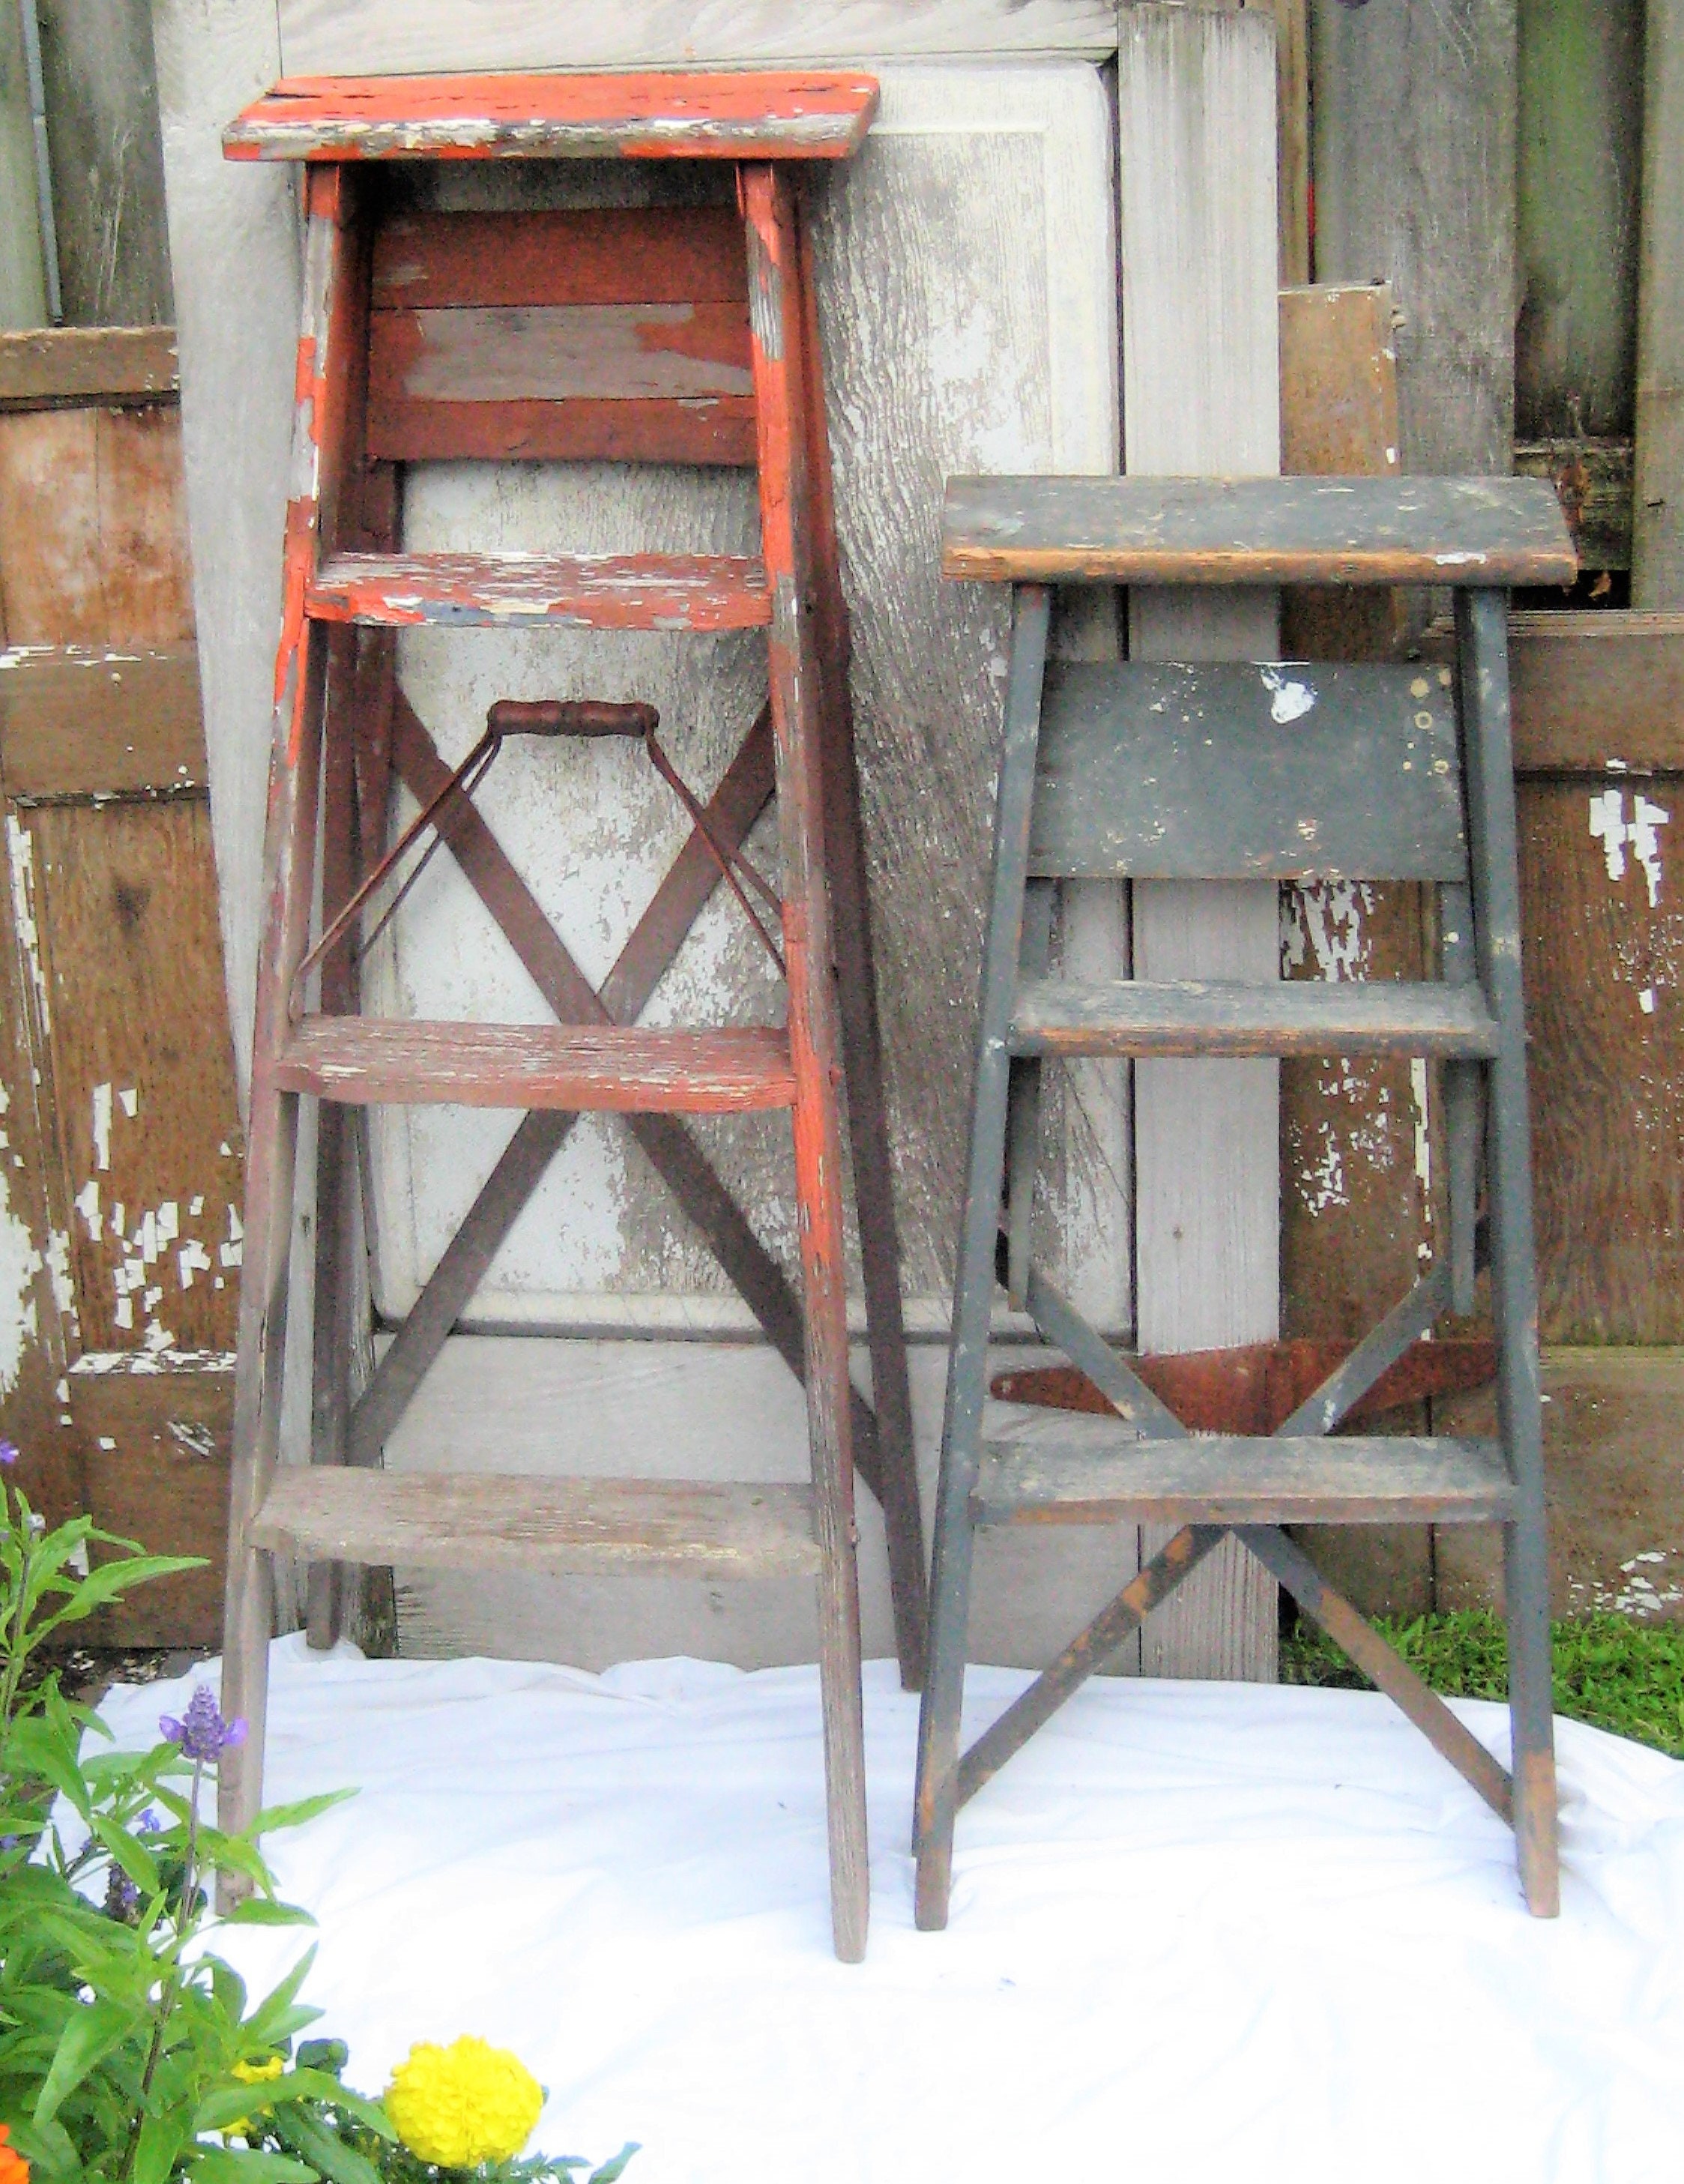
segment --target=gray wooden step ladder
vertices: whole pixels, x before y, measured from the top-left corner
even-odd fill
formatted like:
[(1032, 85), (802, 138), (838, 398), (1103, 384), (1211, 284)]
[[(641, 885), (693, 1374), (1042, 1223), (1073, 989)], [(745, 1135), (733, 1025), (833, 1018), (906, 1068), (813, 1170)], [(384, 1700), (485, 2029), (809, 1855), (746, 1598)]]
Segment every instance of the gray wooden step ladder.
[[(966, 1194), (946, 1399), (914, 1825), (918, 1925), (940, 1928), (947, 1919), (956, 1812), (1231, 1530), (1514, 1829), (1525, 1901), (1541, 1916), (1558, 1908), (1555, 1787), (1526, 1082), (1507, 649), (1508, 588), (1570, 582), (1576, 565), (1559, 504), (1547, 483), (1519, 480), (1172, 479), (957, 479), (947, 490), (944, 573), (1016, 588)], [(1049, 1058), (1361, 1054), (1424, 1056), (1442, 1067), (1449, 1154), (1449, 1245), (1444, 1256), (1273, 1435), (1197, 1438), (1030, 1262), (1040, 1072)], [(1054, 891), (1063, 880), (1330, 878), (1424, 881), (1441, 893), (1442, 978), (1413, 983), (1081, 983), (1048, 973)], [(1456, 666), (1062, 664), (1046, 657), (1051, 586), (1060, 583), (1454, 585)], [(1514, 1765), (1506, 1770), (1318, 1572), (1282, 1526), (1421, 1520), (1503, 1526)], [(1150, 1522), (1181, 1529), (966, 1753), (958, 1737), (974, 1537), (979, 1526)], [(1379, 1379), (1446, 1313), (1473, 1310), (1477, 1268), (1490, 1264), (1500, 1423), (1496, 1439), (1330, 1435)], [(989, 1401), (986, 1351), (996, 1282), (1112, 1405), (1112, 1418)]]
[[(821, 358), (799, 167), (852, 154), (877, 109), (873, 77), (826, 72), (311, 79), (279, 84), (228, 128), (228, 156), (304, 162), (305, 268), (254, 1051), (228, 1567), (223, 1705), (252, 1730), (220, 1777), (220, 1824), (246, 1826), (259, 1808), (276, 1557), (309, 1563), (311, 1639), (333, 1635), (337, 1566), (387, 1563), (432, 1568), (812, 1579), (817, 1594), (834, 1942), (845, 1959), (864, 1953), (868, 1901), (854, 1466), (883, 1501), (902, 1679), (922, 1675), (924, 1576)], [(811, 1484), (464, 1476), (382, 1469), (385, 1443), (581, 1112), (616, 1112), (806, 1390)], [(448, 768), (396, 682), (396, 632), (413, 627), (767, 633), (769, 698), (704, 806), (656, 737), (655, 709), (569, 694), (494, 703), (467, 761)], [(474, 804), (471, 790), (507, 735), (634, 737), (686, 809), (693, 831), (599, 988), (586, 978)], [(757, 471), (761, 537), (756, 555), (405, 553), (402, 536), (404, 466), (435, 460), (734, 465)], [(372, 1106), (425, 1103), (501, 1107), (522, 1117), (470, 1211), (355, 1400), (349, 1381), (359, 1117)], [(430, 827), (492, 915), (556, 1018), (547, 1026), (383, 1020), (362, 1013), (359, 964), (396, 905), (393, 860)], [(392, 162), (500, 159), (711, 161), (735, 181), (705, 203), (553, 210), (409, 211), (384, 175)], [(694, 920), (720, 882), (729, 885), (784, 979), (786, 1025), (650, 1028), (638, 1021)], [(776, 1110), (792, 1121), (800, 1286), (772, 1257), (681, 1117)], [(299, 1103), (319, 1101), (312, 1463), (278, 1464)], [(841, 1090), (845, 1075), (873, 1373), (869, 1404), (850, 1384), (845, 1279)], [(744, 839), (776, 793), (782, 875), (775, 889), (742, 855)], [(388, 848), (392, 797), (401, 783), (422, 817)]]

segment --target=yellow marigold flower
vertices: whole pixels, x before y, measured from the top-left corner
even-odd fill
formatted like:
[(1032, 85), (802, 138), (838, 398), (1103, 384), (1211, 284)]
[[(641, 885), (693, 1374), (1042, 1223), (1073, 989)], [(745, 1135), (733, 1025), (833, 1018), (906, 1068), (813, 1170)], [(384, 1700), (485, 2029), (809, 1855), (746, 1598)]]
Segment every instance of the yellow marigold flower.
[(428, 2042), (417, 2043), (394, 2072), (384, 2099), (387, 2112), (403, 2143), (422, 2160), (442, 2166), (467, 2168), (511, 2158), (523, 2148), (538, 2118), (544, 2098), (543, 2090), (512, 2052), (493, 2048), (482, 2039), (465, 2035), (447, 2048)]
[[(277, 2054), (256, 2064), (237, 2059), (231, 2067), (231, 2075), (243, 2083), (256, 2084), (275, 2080), (282, 2075), (286, 2067), (284, 2059)], [(252, 2118), (243, 2116), (222, 2126), (224, 2137), (236, 2134), (248, 2135), (252, 2126)]]

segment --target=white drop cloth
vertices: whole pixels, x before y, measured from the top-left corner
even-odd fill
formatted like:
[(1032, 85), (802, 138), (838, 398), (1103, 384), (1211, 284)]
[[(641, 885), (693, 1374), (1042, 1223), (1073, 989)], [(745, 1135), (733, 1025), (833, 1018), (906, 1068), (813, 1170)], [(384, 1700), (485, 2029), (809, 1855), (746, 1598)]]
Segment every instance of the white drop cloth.
[[(266, 1793), (271, 1802), (358, 1784), (355, 1800), (269, 1846), (282, 1893), (318, 1917), (320, 1957), (304, 1993), (352, 2047), (351, 2081), (376, 2092), (412, 2041), (471, 2031), (516, 2049), (551, 2092), (536, 2145), (599, 2158), (639, 2139), (627, 2184), (934, 2184), (1174, 2177), (1188, 2184), (1675, 2184), (1684, 2176), (1684, 1765), (1576, 1724), (1559, 1724), (1566, 1867), (1562, 1919), (1535, 1922), (1521, 1908), (1509, 1834), (1382, 1698), (1363, 1693), (1123, 1680), (1095, 1681), (960, 1816), (951, 1925), (942, 1936), (914, 1931), (907, 1839), (917, 1708), (884, 1663), (866, 1671), (874, 1904), (868, 1961), (845, 1968), (830, 1956), (817, 1674), (658, 1661), (595, 1675), (535, 1663), (390, 1662), (309, 1655), (297, 1637), (275, 1647)], [(114, 1691), (102, 1710), (125, 1745), (144, 1745), (189, 1694), (187, 1683)], [(303, 1930), (248, 1929), (219, 1944), (254, 1979), (276, 1975), (310, 1939)], [(970, 1672), (967, 1737), (1023, 1685), (1016, 1671)], [(1503, 1711), (1472, 1703), (1458, 1711), (1503, 1753)]]

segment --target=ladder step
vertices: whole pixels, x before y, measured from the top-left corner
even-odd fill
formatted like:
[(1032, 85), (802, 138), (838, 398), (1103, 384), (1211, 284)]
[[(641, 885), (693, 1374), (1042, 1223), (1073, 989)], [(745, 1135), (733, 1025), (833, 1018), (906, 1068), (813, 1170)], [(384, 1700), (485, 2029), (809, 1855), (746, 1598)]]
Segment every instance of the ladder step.
[(981, 1524), (1061, 1523), (1096, 1524), (1123, 1520), (1241, 1523), (1438, 1521), (1486, 1523), (1512, 1516), (1515, 1494), (1499, 1441), (1437, 1437), (1224, 1437), (1140, 1440), (1121, 1420), (990, 1403), (984, 1412), (983, 1464), (972, 1507)]
[(387, 626), (438, 625), (510, 627), (557, 625), (611, 629), (703, 633), (768, 626), (772, 592), (761, 560), (725, 556), (419, 554), (341, 554), (325, 559), (307, 593), (307, 610), (315, 620)]
[(284, 1045), (275, 1071), (278, 1088), (349, 1105), (454, 1105), (506, 1109), (696, 1113), (781, 1108), (794, 1104), (795, 1082), (787, 1033), (775, 1028), (660, 1029), (600, 1026), (524, 1026), (318, 1016), (301, 1019)]
[(812, 1530), (812, 1494), (808, 1485), (393, 1473), (341, 1467), (282, 1466), (250, 1528), (253, 1545), (309, 1559), (454, 1569), (518, 1567), (556, 1575), (669, 1571), (725, 1579), (810, 1574), (820, 1566)]
[(1477, 985), (1436, 983), (1285, 981), (1271, 986), (1226, 982), (1092, 983), (1046, 979), (1025, 982), (1018, 990), (1011, 1036), (1013, 1052), (1053, 1056), (1225, 1056), (1384, 1053), (1481, 1058), (1496, 1054), (1499, 1030)]

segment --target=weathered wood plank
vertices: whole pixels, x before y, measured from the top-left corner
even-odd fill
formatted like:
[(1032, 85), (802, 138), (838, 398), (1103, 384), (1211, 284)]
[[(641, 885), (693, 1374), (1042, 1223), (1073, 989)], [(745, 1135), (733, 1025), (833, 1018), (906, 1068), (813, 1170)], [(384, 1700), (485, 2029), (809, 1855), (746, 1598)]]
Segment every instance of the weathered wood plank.
[(1516, 140), (1516, 0), (1389, 0), (1388, 5), (1352, 9), (1337, 0), (1311, 0), (1317, 273), (1332, 281), (1389, 281), (1402, 315), (1397, 345), (1402, 469), (1414, 474), (1502, 473), (1508, 469), (1513, 431)]
[(1116, 0), (928, 0), (910, 9), (902, 0), (810, 0), (795, 10), (783, 0), (735, 0), (726, 8), (710, 8), (701, 22), (689, 0), (624, 0), (612, 9), (544, 0), (507, 0), (466, 15), (459, 0), (279, 0), (280, 28), (289, 72), (357, 70), (376, 50), (393, 70), (637, 68), (953, 57), (1056, 53), (1102, 61), (1117, 48)]
[(240, 114), (222, 133), (225, 152), (234, 159), (375, 159), (416, 157), (636, 158), (686, 156), (747, 160), (849, 158), (856, 151), (877, 109), (878, 85), (872, 76), (813, 71), (791, 75), (756, 71), (590, 75), (318, 76), (286, 79)]
[(1331, 983), (1302, 980), (1269, 987), (1235, 981), (1125, 982), (1101, 984), (1047, 979), (1022, 986), (1011, 1032), (1013, 1052), (1057, 1055), (1249, 1056), (1297, 1054), (1414, 1052), (1434, 1056), (1489, 1056), (1495, 1051), (1495, 1027), (1475, 987), (1380, 980)]
[(173, 326), (146, 326), (27, 330), (0, 335), (0, 408), (36, 409), (126, 401), (149, 404), (170, 401), (179, 394), (178, 353)]
[[(1134, 5), (1119, 11), (1119, 170), (1126, 480), (1105, 482), (1100, 493), (1163, 496), (1153, 479), (1215, 474), (1270, 478), (1279, 469), (1279, 321), (1274, 23), (1263, 13)], [(1278, 1112), (1275, 1064), (1256, 1061), (1140, 1062), (1135, 1075), (1136, 1334), (1142, 1350), (1172, 1351), (1273, 1338), (1278, 1331)], [(1133, 887), (1133, 973), (1150, 980), (1210, 977), (1272, 982), (1278, 974), (1276, 890), (1272, 885), (1140, 883)], [(1140, 1661), (1146, 1673), (1274, 1678), (1277, 1623), (1274, 1581), (1226, 1540), (1145, 1624)], [(1275, 601), (1269, 592), (1168, 592), (1137, 587), (1128, 600), (1131, 659), (1266, 658), (1278, 655)], [(1147, 1527), (1140, 1555), (1149, 1563), (1164, 1536)]]
[(605, 1026), (493, 1025), (314, 1017), (298, 1022), (286, 1041), (276, 1072), (281, 1089), (354, 1104), (440, 1104), (505, 1108), (701, 1113), (786, 1107), (793, 1101), (795, 1084), (786, 1034), (756, 1028), (696, 1031), (652, 1030)]
[(1230, 586), (1285, 582), (1490, 585), (1570, 583), (1577, 570), (1556, 494), (1538, 479), (1129, 477), (1120, 479), (963, 477), (950, 480), (944, 515), (944, 573), (967, 580)]
[(86, 1452), (89, 1513), (106, 1531), (142, 1542), (149, 1552), (201, 1555), (207, 1567), (137, 1589), (121, 1602), (103, 1612), (96, 1626), (101, 1644), (126, 1646), (215, 1646), (220, 1639), (226, 1543), (227, 1467), (232, 1408), (232, 1357), (195, 1360), (191, 1368), (145, 1352), (117, 1357), (95, 1351), (78, 1362), (68, 1376), (70, 1411)]
[(652, 204), (516, 212), (465, 210), (403, 212), (381, 223), (374, 247), (372, 309), (430, 310), (462, 306), (594, 305), (737, 302), (747, 308), (746, 259), (742, 221), (731, 206)]
[(195, 649), (185, 646), (164, 650), (131, 652), (46, 647), (0, 653), (0, 774), (9, 795), (25, 800), (204, 791), (207, 773)]
[(1122, 666), (1068, 663), (1050, 670), (1044, 705), (1029, 871), (1048, 877), (1246, 879), (1319, 875), (1351, 878), (1426, 878), (1460, 882), (1466, 877), (1455, 712), (1448, 670), (1354, 665), (1154, 665), (1134, 661)]
[(1684, 614), (1589, 610), (1581, 613), (1518, 613), (1510, 619), (1515, 766), (1517, 773), (1609, 775), (1684, 772)]
[(1684, 0), (1650, 0), (1645, 12), (1645, 90), (1642, 136), (1643, 170), (1638, 310), (1631, 600), (1639, 610), (1684, 608)]
[(231, 1351), (243, 1255), (241, 1147), (223, 994), (208, 811), (201, 798), (163, 802), (49, 805), (20, 816), (31, 844), (47, 983), (58, 1140), (71, 1205), (70, 1264), (82, 1345), (102, 1352), (137, 1348)]
[(1393, 1435), (1269, 1438), (1205, 1436), (1162, 1441), (1136, 1440), (1120, 1421), (1035, 1408), (997, 1406), (985, 1420), (984, 1468), (973, 1504), (982, 1524), (1110, 1524), (1129, 1517), (1163, 1523), (1393, 1522), (1411, 1518), (1450, 1523), (1495, 1521), (1511, 1513), (1514, 1496), (1499, 1442)]
[(800, 1485), (705, 1484), (644, 1479), (559, 1479), (516, 1475), (390, 1474), (365, 1469), (287, 1467), (277, 1472), (252, 1526), (254, 1544), (315, 1559), (468, 1569), (521, 1568), (555, 1575), (670, 1570), (730, 1579), (813, 1573), (818, 1566), (811, 1489)]
[(148, 0), (39, 0), (42, 71), (47, 115), (58, 262), (64, 320), (74, 326), (137, 326), (170, 320), (172, 310), (158, 101)]
[(308, 593), (308, 611), (316, 619), (394, 627), (439, 625), (505, 627), (545, 625), (601, 629), (705, 632), (765, 627), (770, 620), (772, 595), (760, 560), (727, 556), (421, 554), (388, 555), (347, 553), (326, 559)]
[(1680, 813), (1677, 777), (1628, 782), (1609, 779), (1533, 780), (1522, 784), (1520, 850), (1537, 1212), (1541, 1326), (1551, 1342), (1671, 1342), (1684, 1334), (1684, 905), (1680, 902), (1673, 833)]
[(1561, 504), (1582, 571), (1629, 571), (1631, 557), (1634, 448), (1629, 436), (1597, 439), (1571, 437), (1555, 440), (1515, 442), (1513, 467), (1516, 475), (1545, 478), (1554, 488)]

